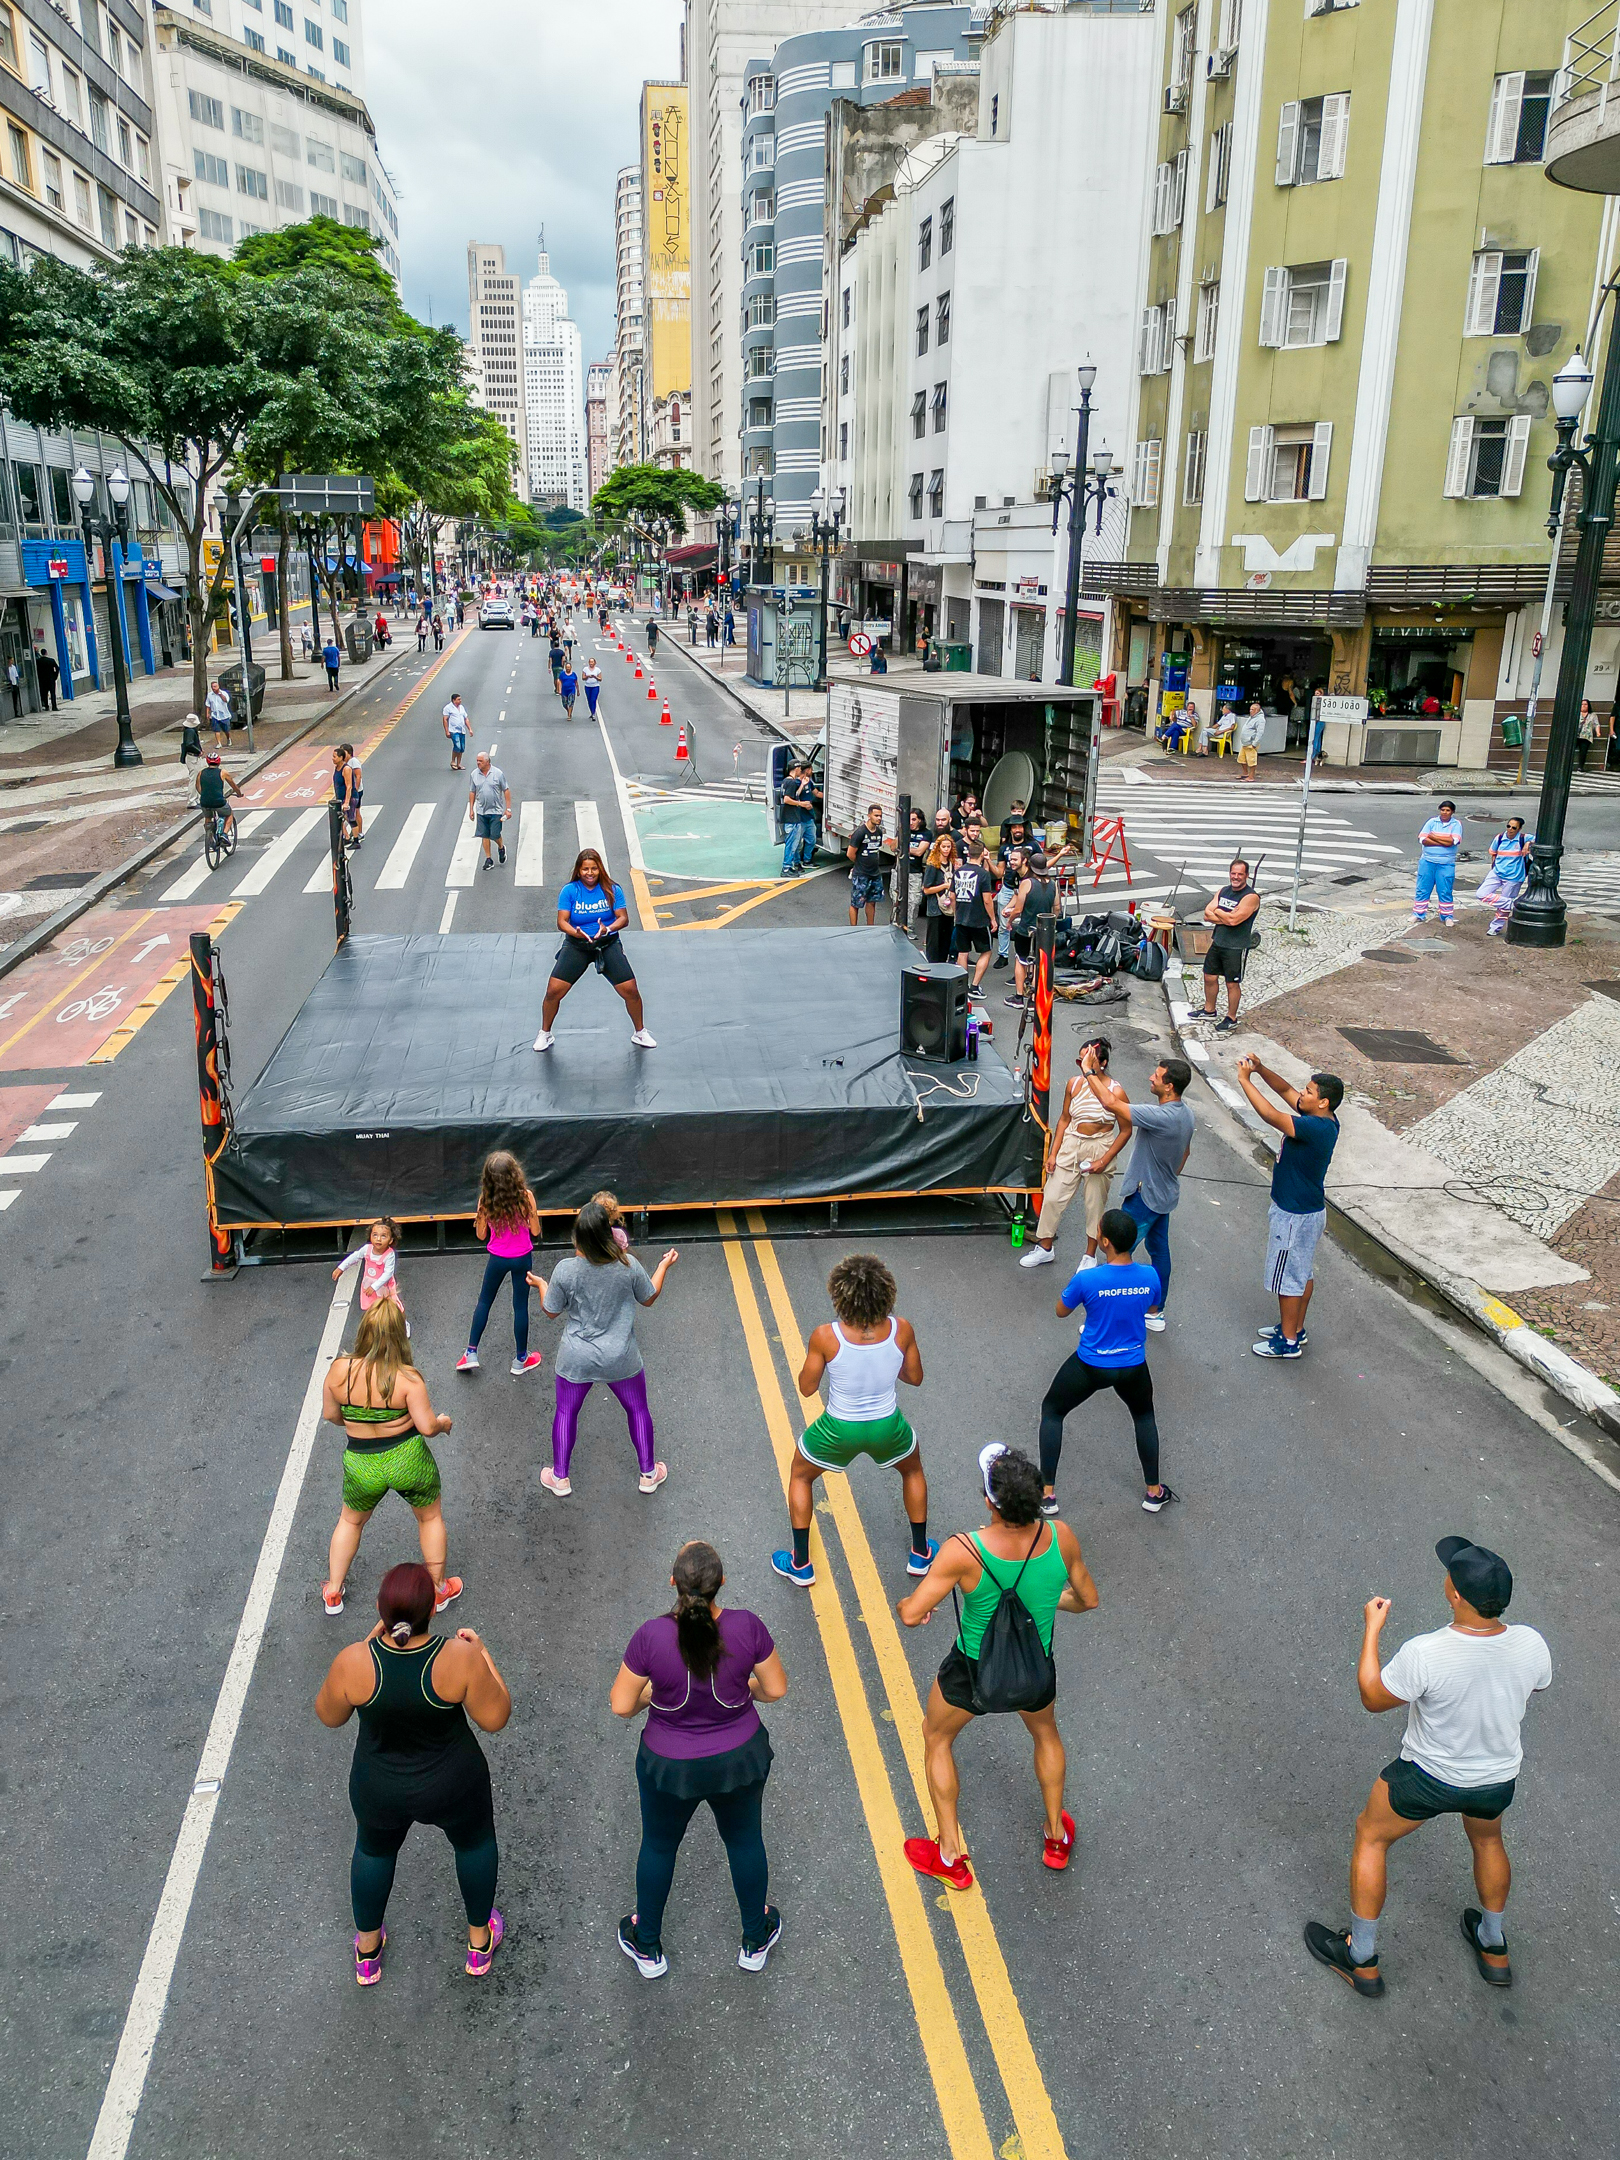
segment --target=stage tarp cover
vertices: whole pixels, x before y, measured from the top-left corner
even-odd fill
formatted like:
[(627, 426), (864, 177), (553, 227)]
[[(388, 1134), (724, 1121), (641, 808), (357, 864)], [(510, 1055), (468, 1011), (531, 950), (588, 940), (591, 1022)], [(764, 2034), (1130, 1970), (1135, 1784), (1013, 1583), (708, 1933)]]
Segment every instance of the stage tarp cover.
[(1024, 1118), (1016, 1082), (987, 1044), (976, 1064), (935, 1068), (899, 1056), (899, 972), (916, 949), (891, 928), (626, 933), (657, 1049), (635, 1049), (623, 1001), (592, 971), (564, 1001), (550, 1053), (532, 1049), (557, 935), (353, 936), (334, 957), (260, 1076), (237, 1106), (235, 1134), (215, 1166), (219, 1220), (228, 1225), (354, 1222), (382, 1212), (412, 1217), (471, 1214), (486, 1153), (508, 1147), (523, 1162), (542, 1209), (573, 1208), (604, 1186), (630, 1207), (1019, 1188), (1039, 1179), (1039, 1128)]

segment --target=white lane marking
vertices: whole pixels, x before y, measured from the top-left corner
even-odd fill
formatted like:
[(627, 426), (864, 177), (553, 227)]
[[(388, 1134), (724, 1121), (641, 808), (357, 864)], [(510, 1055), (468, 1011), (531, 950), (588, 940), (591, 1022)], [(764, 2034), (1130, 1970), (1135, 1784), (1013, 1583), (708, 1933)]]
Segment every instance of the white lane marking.
[(506, 717), (506, 709), (502, 709), (499, 715), (498, 724), (504, 724)]
[(455, 909), (458, 894), (452, 890), (447, 896), (438, 931), (441, 936), (448, 934)]
[(88, 2160), (124, 2160), (135, 2123), (214, 1818), (267, 1624), (321, 1415), (323, 1383), (328, 1365), (339, 1350), (359, 1271), (352, 1270), (336, 1286), (248, 1594), (178, 1834), (89, 2149)]
[(0, 1194), (0, 1211), (3, 1211), (11, 1206), (14, 1201), (19, 1197), (19, 1189), (14, 1189)]
[(410, 811), (376, 882), (376, 890), (395, 890), (403, 888), (437, 805), (430, 803), (417, 803)]
[(36, 1173), (52, 1158), (48, 1152), (31, 1155), (0, 1155), (0, 1175)]
[(76, 1120), (44, 1124), (37, 1123), (28, 1125), (17, 1137), (19, 1141), (38, 1142), (66, 1139), (76, 1128)]
[[(196, 860), (161, 896), (166, 903), (189, 897), (198, 890), (211, 874), (206, 854), (199, 854)], [(268, 810), (257, 810), (238, 817), (237, 826), (239, 840), (250, 836), (268, 820), (272, 813)]]
[(539, 886), (543, 884), (544, 803), (538, 800), (526, 800), (521, 804), (519, 836), (515, 860), (514, 883), (518, 886)]
[(243, 899), (261, 894), (299, 846), (318, 826), (325, 826), (328, 814), (326, 803), (322, 802), (301, 812), (279, 836), (233, 891), (232, 899)]
[(579, 849), (593, 848), (605, 858), (605, 840), (597, 806), (594, 801), (576, 801), (574, 807)]
[(626, 784), (617, 762), (606, 726), (604, 716), (599, 709), (596, 719), (612, 772), (630, 863), (634, 869), (645, 872), (645, 864), (635, 820)]
[(46, 1107), (50, 1110), (78, 1109), (91, 1107), (101, 1099), (101, 1091), (64, 1093), (58, 1094)]
[(476, 825), (472, 817), (462, 817), (445, 879), (446, 887), (467, 887), (472, 885), (481, 848), (476, 832)]
[[(328, 846), (302, 889), (304, 894), (331, 893), (332, 881), (330, 851)], [(376, 822), (385, 816), (383, 805), (365, 804), (363, 811), (365, 821), (364, 838), (372, 837)]]

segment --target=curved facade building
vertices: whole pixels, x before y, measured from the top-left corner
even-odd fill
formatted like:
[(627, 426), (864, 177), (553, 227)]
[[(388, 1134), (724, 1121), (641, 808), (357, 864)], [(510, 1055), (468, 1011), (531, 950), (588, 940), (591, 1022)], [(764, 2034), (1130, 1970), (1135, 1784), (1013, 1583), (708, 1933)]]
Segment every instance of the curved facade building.
[(869, 14), (841, 28), (806, 33), (783, 40), (772, 57), (749, 63), (743, 85), (742, 467), (744, 488), (751, 496), (759, 473), (768, 475), (779, 552), (799, 526), (806, 526), (822, 463), (823, 374), (828, 328), (823, 280), (827, 199), (825, 134), (827, 113), (835, 98), (876, 106), (926, 90), (936, 63), (966, 59), (977, 49), (987, 9), (953, 0), (915, 0), (915, 4)]

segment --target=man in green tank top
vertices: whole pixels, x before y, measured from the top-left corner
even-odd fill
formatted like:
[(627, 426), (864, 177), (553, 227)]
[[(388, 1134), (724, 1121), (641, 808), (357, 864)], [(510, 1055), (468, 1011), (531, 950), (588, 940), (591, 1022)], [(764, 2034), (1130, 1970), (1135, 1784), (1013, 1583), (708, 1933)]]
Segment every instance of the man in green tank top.
[[(994, 1441), (979, 1456), (989, 1520), (973, 1537), (960, 1533), (943, 1544), (926, 1579), (896, 1607), (908, 1628), (926, 1624), (935, 1608), (954, 1592), (960, 1595), (958, 1634), (931, 1687), (924, 1719), (925, 1768), (938, 1826), (938, 1839), (907, 1838), (905, 1856), (916, 1872), (943, 1880), (952, 1890), (967, 1891), (974, 1880), (961, 1835), (958, 1813), (959, 1778), (953, 1752), (955, 1737), (981, 1712), (976, 1707), (977, 1665), (986, 1630), (1005, 1592), (1012, 1591), (1033, 1618), (1043, 1646), (1050, 1652), (1056, 1613), (1093, 1611), (1100, 1600), (1076, 1539), (1066, 1523), (1041, 1517), (1042, 1473), (1028, 1457)], [(1056, 1871), (1066, 1868), (1073, 1849), (1076, 1827), (1063, 1805), (1067, 1756), (1055, 1721), (1055, 1672), (1052, 1695), (1036, 1707), (1018, 1710), (1033, 1740), (1035, 1773), (1046, 1813), (1042, 1863)]]

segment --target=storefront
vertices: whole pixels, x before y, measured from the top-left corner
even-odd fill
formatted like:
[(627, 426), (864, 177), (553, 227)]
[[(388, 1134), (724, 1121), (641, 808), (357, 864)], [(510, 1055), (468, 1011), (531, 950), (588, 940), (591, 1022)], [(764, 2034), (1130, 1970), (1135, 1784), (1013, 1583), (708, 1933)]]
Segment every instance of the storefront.
[[(30, 640), (34, 652), (52, 650), (60, 672), (59, 695), (72, 700), (79, 686), (104, 687), (103, 668), (109, 631), (104, 591), (92, 583), (83, 540), (23, 540), (21, 551), (23, 574), (30, 588), (30, 604), (40, 618), (31, 625)], [(176, 602), (179, 596), (161, 582), (159, 563), (145, 561), (138, 546), (132, 542), (127, 560), (115, 549), (124, 651), (132, 673), (154, 674), (159, 666), (158, 647), (154, 644), (151, 601), (160, 596)]]
[(1223, 703), (1241, 713), (1257, 700), (1266, 714), (1280, 716), (1285, 724), (1285, 743), (1276, 747), (1304, 747), (1311, 695), (1328, 687), (1332, 655), (1330, 638), (1314, 630), (1297, 632), (1247, 628), (1217, 636), (1210, 718), (1216, 717)]

